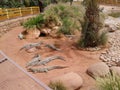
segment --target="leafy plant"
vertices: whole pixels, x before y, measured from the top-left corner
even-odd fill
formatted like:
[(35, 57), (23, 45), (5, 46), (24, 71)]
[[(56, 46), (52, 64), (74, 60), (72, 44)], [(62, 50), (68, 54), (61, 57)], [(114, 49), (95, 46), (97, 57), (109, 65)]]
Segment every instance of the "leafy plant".
[(32, 18), (27, 21), (23, 23), (24, 28), (28, 29), (33, 28), (40, 27), (43, 22), (44, 24), (44, 20), (43, 16), (45, 15), (41, 14), (37, 16)]
[(100, 21), (100, 15), (99, 8), (97, 4), (97, 0), (84, 0), (84, 2), (86, 6), (86, 12), (84, 18), (84, 22), (82, 22), (82, 34), (81, 38), (78, 43), (79, 46), (82, 47), (94, 47), (98, 46), (102, 44), (105, 44), (106, 40), (106, 33), (100, 34), (99, 33), (101, 26), (102, 28), (102, 23)]
[(120, 77), (118, 75), (114, 74), (109, 74), (107, 77), (103, 78), (99, 78), (95, 79), (97, 80), (97, 86), (99, 90), (120, 90)]
[(67, 90), (67, 89), (63, 84), (62, 82), (58, 81), (56, 82), (51, 82), (49, 83), (49, 87), (53, 90)]
[(46, 19), (47, 23), (51, 22), (55, 23), (55, 24), (60, 26), (60, 28), (58, 32), (60, 33), (67, 34), (75, 34), (73, 33), (75, 29), (76, 30), (80, 30), (81, 25), (79, 21), (83, 20), (84, 12), (85, 11), (83, 6), (81, 5), (78, 6), (78, 5), (73, 6), (75, 5), (70, 6), (69, 4), (58, 3), (60, 4), (55, 5), (57, 4), (54, 5), (54, 4), (49, 5), (45, 10), (44, 13), (45, 16), (43, 17)]

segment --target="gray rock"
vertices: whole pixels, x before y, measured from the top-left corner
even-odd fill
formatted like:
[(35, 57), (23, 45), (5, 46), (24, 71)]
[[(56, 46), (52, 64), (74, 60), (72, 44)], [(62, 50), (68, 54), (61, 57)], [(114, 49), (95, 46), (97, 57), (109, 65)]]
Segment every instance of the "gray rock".
[(24, 39), (24, 36), (21, 32), (18, 36), (18, 37), (20, 40)]
[(87, 73), (94, 78), (99, 77), (105, 77), (109, 72), (109, 67), (103, 62), (98, 63), (94, 64), (87, 69)]

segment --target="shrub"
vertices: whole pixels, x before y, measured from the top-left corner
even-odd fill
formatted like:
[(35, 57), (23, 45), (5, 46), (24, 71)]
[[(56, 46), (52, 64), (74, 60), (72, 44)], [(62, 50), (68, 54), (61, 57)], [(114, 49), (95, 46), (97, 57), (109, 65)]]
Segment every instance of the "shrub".
[(53, 82), (55, 83), (51, 82), (49, 83), (49, 87), (53, 90), (67, 90), (65, 86), (64, 86), (62, 82), (58, 81), (57, 82)]
[(56, 4), (54, 5), (52, 4), (48, 6), (45, 10), (44, 15), (45, 15), (44, 18), (45, 18), (47, 23), (52, 22), (53, 22), (57, 25), (60, 25), (61, 26), (58, 32), (60, 33), (67, 34), (73, 34), (74, 30), (80, 30), (81, 25), (80, 22), (82, 20), (83, 20), (84, 13), (85, 11), (83, 6), (82, 5), (76, 6), (78, 5), (73, 6), (75, 5), (70, 6), (69, 4), (58, 3), (60, 4)]
[(43, 16), (45, 15), (41, 14), (35, 17), (31, 18), (25, 22), (23, 24), (24, 28), (28, 29), (33, 28), (40, 27), (43, 22), (44, 24), (44, 20)]
[(110, 73), (107, 77), (103, 78), (99, 78), (95, 79), (97, 80), (97, 86), (99, 90), (120, 90), (120, 77), (118, 75), (114, 74), (111, 75)]
[(18, 1), (11, 0), (5, 1), (7, 0), (2, 0), (1, 2), (0, 0), (1, 5), (0, 3), (0, 8), (13, 8), (24, 7), (24, 5)]
[(120, 12), (113, 12), (108, 15), (116, 18), (120, 17)]
[(106, 32), (101, 32), (103, 33), (99, 34), (98, 41), (98, 45), (106, 45), (106, 44), (108, 40), (108, 38), (106, 34), (108, 33)]

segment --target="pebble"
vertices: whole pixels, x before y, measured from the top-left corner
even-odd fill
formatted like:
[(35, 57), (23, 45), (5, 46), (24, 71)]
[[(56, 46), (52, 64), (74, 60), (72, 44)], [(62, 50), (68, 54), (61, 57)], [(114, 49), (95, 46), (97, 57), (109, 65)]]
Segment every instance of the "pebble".
[(102, 52), (99, 58), (104, 62), (110, 67), (112, 66), (116, 66), (119, 61), (120, 63), (120, 30), (116, 30), (118, 31), (112, 33), (111, 35), (111, 33), (108, 35), (109, 45), (110, 46), (106, 51)]

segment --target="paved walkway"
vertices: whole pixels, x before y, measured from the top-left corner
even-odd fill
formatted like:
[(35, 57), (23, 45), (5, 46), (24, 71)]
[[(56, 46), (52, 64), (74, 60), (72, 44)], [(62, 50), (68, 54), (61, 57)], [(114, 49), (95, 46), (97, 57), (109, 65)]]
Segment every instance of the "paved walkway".
[(32, 76), (32, 75), (28, 73), (22, 68), (17, 64), (6, 56), (3, 55), (5, 54), (0, 51), (0, 60), (2, 60), (5, 58), (6, 58), (6, 60), (2, 62), (3, 61), (1, 61), (0, 66), (0, 90), (50, 90), (46, 85), (37, 79)]

